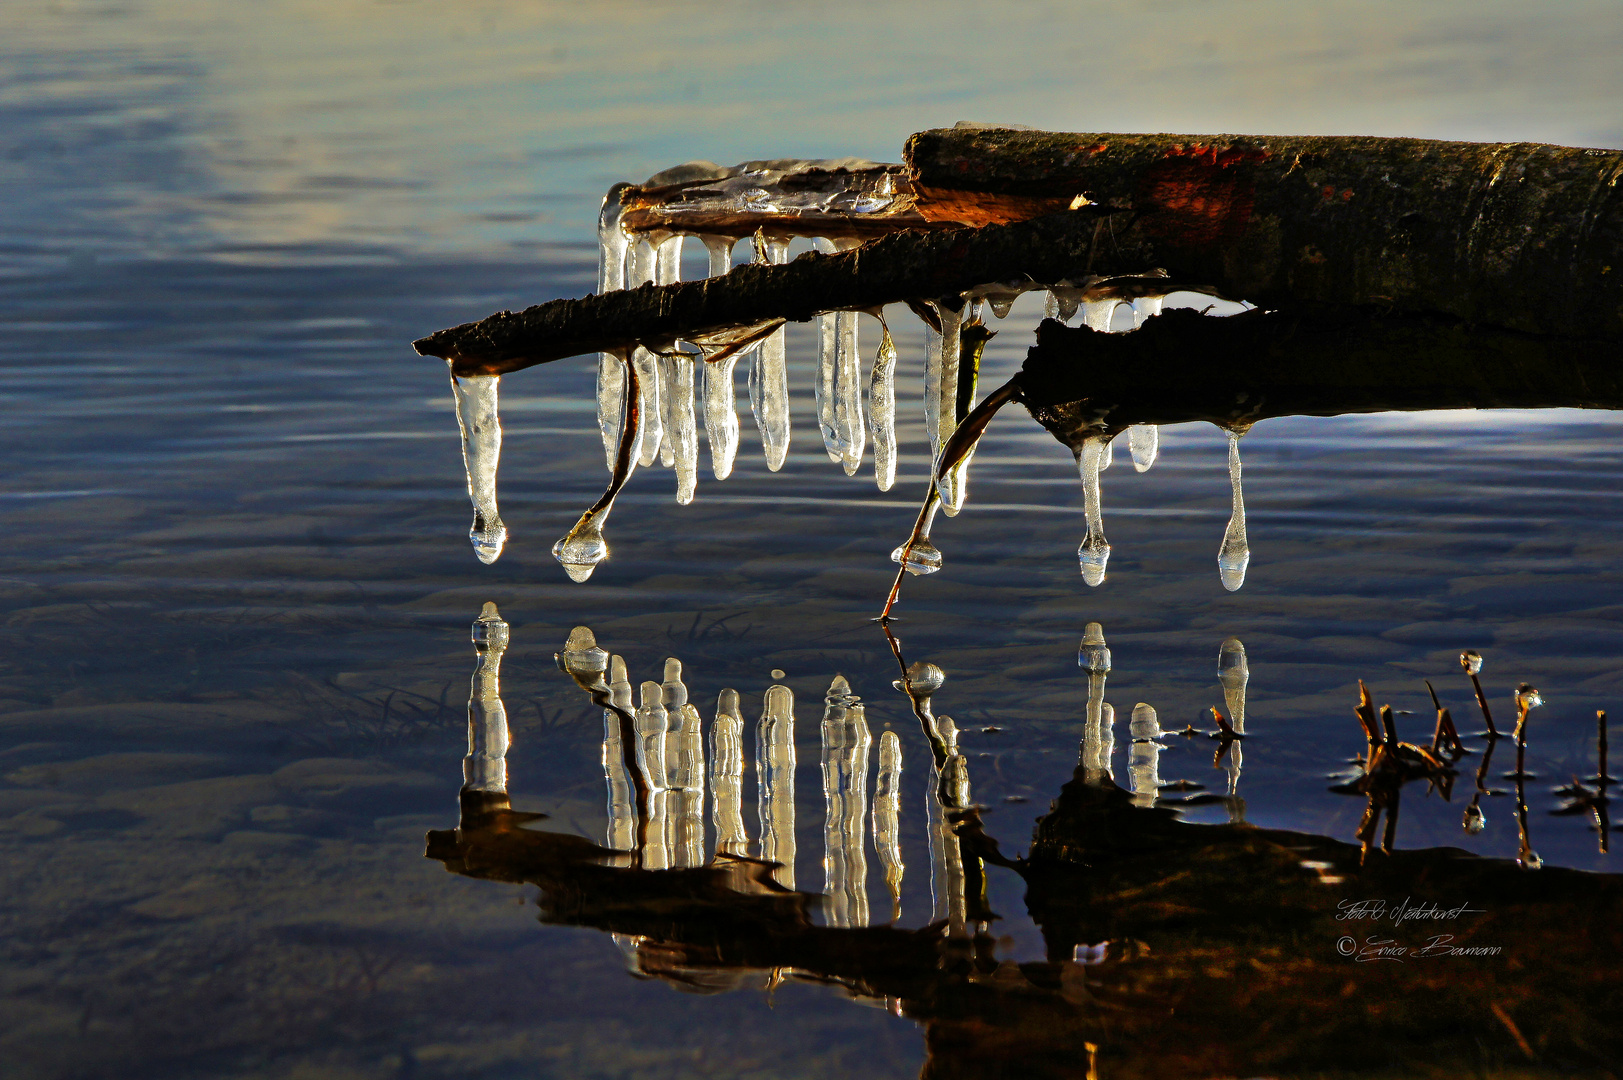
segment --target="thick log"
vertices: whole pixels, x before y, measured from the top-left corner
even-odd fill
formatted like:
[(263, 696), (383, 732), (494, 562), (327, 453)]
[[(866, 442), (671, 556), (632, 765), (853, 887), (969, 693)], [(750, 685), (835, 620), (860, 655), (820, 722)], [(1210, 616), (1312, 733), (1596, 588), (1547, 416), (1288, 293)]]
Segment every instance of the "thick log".
[(1106, 334), (1045, 320), (1019, 376), (1021, 400), (1037, 420), (1075, 452), (1089, 435), (1114, 433), (1134, 423), (1167, 424), (1201, 420), (1236, 428), (1277, 416), (1475, 408), (1623, 408), (1623, 364), (1613, 341), (1563, 339), (1467, 325), (1443, 315), (1408, 315), (1333, 306), (1306, 306), (1286, 311), (1256, 310), (1225, 318), (1211, 318), (1187, 309), (1167, 311), (1130, 334)]
[(1449, 314), (1472, 323), (1567, 337), (1623, 339), (1623, 152), (1526, 143), (1490, 144), (1395, 138), (1082, 134), (1003, 130), (947, 129), (913, 134), (904, 152), (921, 214), (957, 221), (1004, 223), (1025, 216), (1014, 199), (1054, 208), (1082, 199), (1132, 213), (1112, 219), (1109, 239), (1113, 256), (1167, 269), (1174, 278), (1208, 281), (1229, 293), (1272, 308), (1307, 302), (1383, 306), (1396, 311)]

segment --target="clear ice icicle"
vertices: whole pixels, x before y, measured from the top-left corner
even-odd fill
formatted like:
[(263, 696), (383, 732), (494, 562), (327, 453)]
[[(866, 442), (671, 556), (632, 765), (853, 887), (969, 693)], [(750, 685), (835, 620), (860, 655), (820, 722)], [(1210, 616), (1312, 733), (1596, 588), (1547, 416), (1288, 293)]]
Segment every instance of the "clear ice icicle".
[(1228, 471), (1231, 485), (1232, 505), (1231, 517), (1226, 529), (1218, 557), (1221, 584), (1227, 591), (1234, 592), (1242, 587), (1250, 557), (1246, 531), (1246, 521), (1241, 482), (1241, 463), (1239, 451), (1240, 432), (1229, 430), (1228, 435)]
[(895, 483), (897, 446), (895, 424), (895, 371), (897, 352), (887, 325), (882, 322), (882, 338), (871, 372), (869, 388), (869, 415), (874, 448), (875, 480), (880, 491), (888, 491)]
[(1068, 323), (1075, 315), (1081, 300), (1083, 290), (1072, 287), (1057, 286), (1049, 290), (1045, 302), (1045, 317), (1056, 319), (1063, 323)]
[(1134, 317), (1134, 329), (1141, 327), (1148, 318), (1161, 314), (1163, 308), (1164, 296), (1146, 296), (1135, 298), (1132, 302)]
[(739, 696), (734, 689), (723, 689), (720, 693), (711, 733), (710, 773), (713, 797), (713, 818), (716, 831), (716, 852), (723, 855), (748, 856), (748, 843), (742, 816), (743, 733), (744, 723), (739, 708)]
[[(719, 361), (702, 363), (702, 386), (705, 426), (714, 476), (719, 480), (727, 479), (734, 466), (740, 435), (734, 395), (734, 372), (739, 357), (735, 354)], [(729, 271), (733, 241), (730, 237), (707, 235), (701, 237), (709, 257), (708, 273), (710, 277), (722, 276)]]
[(1079, 457), (1079, 467), (1084, 490), (1084, 507), (1087, 533), (1078, 551), (1082, 576), (1088, 586), (1097, 586), (1105, 580), (1107, 565), (1111, 550), (1103, 531), (1099, 472), (1105, 444), (1100, 436), (1088, 436)]
[(899, 920), (901, 913), (901, 886), (905, 870), (900, 843), (900, 788), (902, 769), (901, 747), (898, 735), (893, 731), (885, 731), (879, 741), (878, 770), (872, 812), (875, 848), (885, 875), (886, 884), (892, 903), (892, 922)]
[[(839, 312), (827, 312), (818, 316), (819, 332), (819, 357), (814, 386), (815, 408), (825, 449), (832, 461), (841, 462), (842, 458), (836, 421), (836, 389), (840, 341)], [(816, 238), (814, 242), (817, 250), (823, 253), (833, 253), (836, 249), (834, 242), (824, 238)]]
[(690, 504), (695, 494), (698, 462), (698, 447), (694, 400), (696, 359), (692, 354), (683, 353), (661, 358), (661, 369), (666, 381), (661, 390), (662, 398), (668, 406), (665, 428), (665, 447), (671, 451), (677, 481), (676, 502), (681, 505)]
[[(600, 251), (598, 295), (625, 288), (629, 237), (621, 227), (622, 207), (621, 194), (633, 185), (621, 183), (610, 188), (601, 207), (598, 225)], [(623, 358), (613, 353), (599, 353), (597, 392), (598, 422), (608, 467), (612, 471), (618, 443), (624, 385)]]
[[(954, 301), (935, 304), (941, 323), (940, 334), (932, 332), (926, 336), (929, 343), (924, 383), (926, 424), (929, 433), (932, 463), (938, 460), (941, 450), (956, 429), (960, 358), (960, 336), (963, 312), (962, 304)], [(949, 517), (955, 516), (962, 505), (964, 485), (964, 469), (952, 469), (938, 478), (937, 485), (944, 510)]]
[(1113, 463), (1114, 447), (1114, 438), (1105, 441), (1102, 449), (1099, 470), (1100, 468), (1100, 472), (1107, 471)]
[[(780, 328), (762, 340), (750, 368), (749, 383), (751, 406), (761, 437), (767, 468), (774, 473), (782, 468), (790, 445), (790, 418), (786, 355), (786, 329)], [(761, 237), (756, 246), (756, 262), (780, 265), (787, 261), (788, 239), (781, 237)]]
[(506, 715), (499, 688), (500, 666), (510, 638), (510, 627), (501, 617), (495, 604), (487, 601), (472, 627), (471, 638), (478, 656), (477, 666), (471, 680), (468, 708), (468, 750), (464, 762), (464, 790), (505, 793), (507, 788), (505, 756), (509, 748), (509, 734)]
[(1121, 301), (1114, 299), (1086, 301), (1081, 304), (1082, 324), (1097, 332), (1110, 332), (1114, 311)]
[[(677, 373), (669, 357), (659, 357), (656, 367), (660, 382), (659, 389), (662, 429), (658, 457), (664, 467), (670, 468), (676, 465), (678, 453), (673, 429), (679, 408), (685, 408), (689, 429), (693, 423), (693, 384), (690, 361), (685, 396), (679, 398), (679, 392), (673, 384)], [(680, 280), (680, 262), (683, 234), (660, 234), (653, 243), (653, 284), (658, 285), (672, 284)], [(681, 493), (682, 481), (678, 476), (678, 501), (682, 503)]]
[(461, 434), (468, 489), (475, 513), (469, 536), (477, 557), (487, 565), (495, 562), (502, 552), (507, 534), (497, 507), (496, 486), (502, 436), (498, 412), (499, 376), (453, 376), (451, 380)]
[(789, 889), (795, 888), (795, 798), (794, 775), (796, 763), (792, 690), (776, 683), (767, 689), (756, 736), (757, 756), (758, 814), (760, 825), (759, 858), (781, 864), (771, 874), (778, 884)]
[(1141, 473), (1149, 470), (1155, 462), (1158, 455), (1158, 444), (1159, 426), (1150, 424), (1136, 424), (1130, 426), (1128, 430), (1129, 451), (1136, 471)]
[[(636, 464), (649, 467), (658, 457), (663, 435), (658, 358), (646, 347), (636, 346), (631, 353), (631, 365), (638, 379), (641, 428)], [(651, 234), (645, 237), (633, 240), (629, 250), (626, 283), (628, 290), (655, 281), (655, 245), (664, 234)]]

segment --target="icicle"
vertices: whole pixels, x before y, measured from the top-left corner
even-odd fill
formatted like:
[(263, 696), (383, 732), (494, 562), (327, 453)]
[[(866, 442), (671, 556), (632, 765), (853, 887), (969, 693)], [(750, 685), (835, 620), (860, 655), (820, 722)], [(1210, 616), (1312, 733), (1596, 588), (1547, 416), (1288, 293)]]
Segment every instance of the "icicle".
[[(644, 467), (651, 466), (658, 457), (663, 435), (663, 426), (658, 359), (648, 348), (637, 346), (632, 350), (631, 363), (636, 373), (640, 389), (639, 406), (642, 428), (636, 463)], [(625, 287), (631, 289), (655, 281), (656, 265), (655, 246), (668, 234), (655, 233), (631, 240)]]
[(461, 435), (469, 495), (476, 512), (469, 536), (478, 559), (487, 565), (495, 562), (502, 552), (507, 534), (497, 509), (496, 484), (502, 437), (498, 411), (499, 376), (453, 376), (451, 381)]
[(871, 736), (865, 720), (865, 711), (844, 677), (836, 675), (827, 692), (822, 727), (822, 772), (825, 801), (825, 892), (829, 899), (830, 925), (837, 927), (867, 926), (865, 823), (867, 807), (866, 784)]
[(1161, 314), (1163, 309), (1164, 295), (1137, 297), (1132, 303), (1134, 318), (1134, 329), (1141, 327), (1148, 318)]
[(1099, 469), (1101, 473), (1109, 469), (1113, 462), (1114, 442), (1113, 438), (1104, 441), (1100, 461)]
[(882, 338), (872, 369), (869, 387), (869, 415), (874, 447), (875, 479), (879, 490), (888, 492), (895, 482), (897, 444), (895, 426), (895, 370), (897, 352), (887, 324), (881, 320)]
[(1114, 299), (1084, 301), (1081, 305), (1082, 324), (1097, 332), (1111, 332), (1111, 325), (1114, 312), (1121, 301)]
[(1078, 552), (1082, 576), (1088, 586), (1097, 586), (1105, 580), (1105, 572), (1111, 549), (1103, 532), (1099, 472), (1105, 442), (1098, 436), (1088, 436), (1079, 457), (1079, 465), (1084, 488), (1084, 504), (1087, 532)]
[[(672, 365), (669, 357), (659, 357), (656, 367), (659, 379), (659, 393), (661, 424), (659, 456), (662, 465), (670, 469), (676, 465), (678, 453), (673, 429), (677, 423), (678, 410), (685, 407), (689, 431), (693, 425), (693, 405), (691, 363), (688, 372), (687, 393), (682, 397), (673, 384), (677, 370)], [(658, 233), (653, 241), (653, 282), (656, 286), (677, 283), (680, 279), (680, 264), (683, 234)], [(684, 502), (681, 497), (682, 481), (678, 476), (678, 502)]]
[(931, 499), (927, 510), (909, 541), (893, 550), (890, 557), (892, 561), (904, 566), (909, 573), (916, 575), (925, 575), (938, 571), (942, 565), (942, 554), (932, 543), (929, 535), (940, 501)]
[(1082, 298), (1084, 290), (1072, 287), (1057, 286), (1049, 290), (1045, 303), (1045, 317), (1054, 319), (1067, 324), (1075, 315)]
[(901, 886), (905, 870), (900, 843), (900, 789), (902, 769), (901, 749), (898, 735), (893, 731), (886, 731), (881, 736), (879, 746), (878, 769), (873, 806), (873, 824), (875, 848), (884, 871), (886, 884), (892, 903), (891, 922), (897, 922), (901, 916)]
[(1221, 583), (1227, 591), (1234, 592), (1242, 587), (1250, 557), (1246, 531), (1246, 523), (1241, 482), (1241, 464), (1238, 446), (1241, 433), (1232, 430), (1228, 431), (1228, 467), (1232, 497), (1232, 512), (1218, 556)]
[(698, 448), (694, 403), (695, 377), (695, 358), (693, 354), (683, 353), (659, 358), (664, 382), (661, 388), (662, 399), (667, 405), (662, 456), (669, 449), (677, 480), (676, 502), (681, 505), (691, 504), (696, 488)]
[(568, 534), (554, 545), (552, 552), (573, 582), (583, 582), (589, 578), (597, 565), (608, 558), (609, 549), (601, 528), (612, 510), (614, 500), (636, 466), (638, 447), (644, 443), (642, 436), (641, 380), (637, 367), (627, 367), (627, 413), (623, 426), (613, 474), (604, 495), (586, 511)]
[(668, 788), (666, 758), (667, 751), (668, 714), (662, 703), (662, 689), (659, 683), (646, 681), (641, 684), (639, 706), (635, 712), (636, 760), (649, 785), (649, 819), (647, 825), (647, 837), (642, 863), (644, 869), (654, 870), (667, 869), (671, 864), (669, 808), (671, 792)]
[(794, 775), (796, 763), (792, 690), (776, 683), (766, 691), (756, 737), (757, 753), (758, 812), (760, 824), (759, 858), (780, 864), (771, 874), (778, 884), (788, 889), (795, 889), (795, 806)]
[(846, 475), (854, 475), (859, 468), (866, 450), (867, 423), (864, 415), (857, 311), (839, 312), (837, 322), (838, 342), (835, 390), (835, 424), (842, 465)]
[[(941, 323), (940, 333), (927, 335), (930, 345), (924, 381), (926, 424), (929, 432), (932, 464), (938, 460), (941, 450), (956, 429), (960, 358), (960, 333), (963, 311), (961, 301), (936, 303)], [(940, 492), (943, 508), (949, 517), (955, 516), (963, 504), (963, 469), (954, 469), (939, 478), (937, 485)]]
[[(734, 373), (738, 358), (736, 354), (721, 360), (703, 363), (702, 389), (704, 400), (704, 420), (714, 476), (719, 480), (727, 479), (733, 469), (739, 442), (739, 425), (735, 408)], [(709, 257), (709, 277), (723, 276), (729, 271), (733, 240), (729, 237), (706, 235), (701, 237)]]
[[(622, 205), (621, 194), (633, 185), (621, 183), (610, 188), (601, 207), (598, 225), (600, 251), (598, 295), (625, 288), (629, 237), (621, 227)], [(599, 353), (597, 392), (598, 422), (608, 467), (612, 472), (618, 443), (624, 386), (624, 359), (613, 352)]]
[(1158, 455), (1158, 439), (1159, 429), (1157, 425), (1145, 424), (1136, 424), (1129, 427), (1128, 433), (1130, 454), (1136, 471), (1141, 473), (1149, 470), (1155, 462)]
[(471, 680), (468, 708), (468, 751), (463, 763), (464, 790), (497, 793), (506, 793), (507, 779), (505, 756), (509, 748), (509, 735), (505, 708), (500, 696), (499, 683), (500, 666), (510, 638), (509, 625), (501, 618), (495, 603), (487, 602), (472, 627), (471, 637), (478, 656), (477, 666)]
[[(604, 709), (604, 737), (602, 761), (608, 793), (606, 846), (617, 851), (634, 850), (636, 814), (632, 787), (626, 772), (621, 717), (614, 709)], [(610, 658), (608, 687), (612, 704), (629, 715), (633, 715), (632, 692), (624, 659), (616, 654)]]
[[(814, 400), (819, 426), (826, 452), (832, 461), (840, 462), (842, 458), (836, 423), (836, 390), (839, 343), (839, 312), (826, 312), (818, 316), (819, 338), (819, 356), (814, 385)], [(813, 240), (816, 250), (825, 254), (833, 253), (837, 248), (832, 240), (818, 237)]]
[(713, 819), (717, 837), (716, 850), (719, 855), (748, 856), (748, 842), (742, 815), (743, 730), (744, 724), (739, 708), (739, 697), (734, 689), (723, 689), (720, 693), (711, 733), (711, 750), (710, 769), (713, 798)]
[[(781, 327), (762, 341), (750, 369), (749, 384), (752, 411), (761, 436), (767, 467), (772, 473), (780, 470), (786, 458), (790, 443), (790, 416), (785, 344), (786, 331)], [(755, 262), (770, 264), (781, 264), (787, 262), (788, 238), (757, 236)]]
[(1153, 807), (1159, 791), (1158, 761), (1162, 746), (1157, 740), (1162, 734), (1156, 711), (1152, 706), (1142, 702), (1135, 705), (1130, 721), (1129, 782), (1134, 804), (1141, 807)]
[(689, 701), (687, 688), (682, 681), (682, 666), (679, 660), (670, 658), (665, 661), (664, 680), (661, 686), (661, 703), (667, 711), (667, 738), (665, 750), (667, 785), (671, 789), (670, 848), (675, 866), (684, 868), (702, 865), (704, 861), (704, 794), (706, 785), (704, 752), (699, 712)]

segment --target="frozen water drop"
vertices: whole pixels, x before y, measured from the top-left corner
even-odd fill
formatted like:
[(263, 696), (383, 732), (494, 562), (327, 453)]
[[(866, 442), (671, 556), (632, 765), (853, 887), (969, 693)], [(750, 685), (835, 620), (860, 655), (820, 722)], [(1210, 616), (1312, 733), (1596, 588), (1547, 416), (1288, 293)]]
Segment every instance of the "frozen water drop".
[(1481, 807), (1473, 803), (1466, 808), (1463, 819), (1463, 828), (1468, 834), (1475, 835), (1479, 834), (1485, 829), (1487, 822), (1486, 816)]
[(932, 499), (926, 511), (909, 540), (892, 551), (890, 560), (904, 566), (910, 574), (919, 575), (934, 573), (942, 567), (942, 554), (930, 541), (929, 533), (940, 503)]
[(1232, 505), (1231, 518), (1226, 529), (1218, 557), (1221, 583), (1227, 591), (1234, 592), (1242, 588), (1250, 557), (1246, 531), (1246, 521), (1241, 482), (1241, 465), (1238, 445), (1240, 433), (1230, 430), (1228, 434), (1228, 469), (1231, 486)]
[(906, 673), (907, 679), (906, 684), (917, 694), (933, 694), (946, 682), (946, 672), (933, 662), (919, 661), (909, 666)]
[(598, 565), (609, 557), (609, 548), (603, 535), (596, 515), (588, 514), (563, 538), (554, 545), (553, 554), (570, 578), (577, 583), (586, 581)]
[(1154, 464), (1158, 455), (1158, 439), (1159, 429), (1157, 425), (1147, 424), (1137, 424), (1129, 427), (1128, 434), (1130, 453), (1136, 472), (1147, 472)]
[(1482, 669), (1483, 660), (1480, 654), (1474, 650), (1468, 650), (1461, 653), (1460, 660), (1462, 665), (1468, 674), (1473, 675), (1479, 674)]

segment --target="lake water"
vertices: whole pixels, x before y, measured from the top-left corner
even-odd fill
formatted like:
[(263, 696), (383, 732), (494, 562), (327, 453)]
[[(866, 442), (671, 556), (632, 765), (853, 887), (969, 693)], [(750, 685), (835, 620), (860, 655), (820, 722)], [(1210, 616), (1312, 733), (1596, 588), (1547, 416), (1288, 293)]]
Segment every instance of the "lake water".
[[(916, 1076), (927, 1058), (915, 1007), (836, 980), (754, 967), (729, 994), (679, 994), (588, 918), (538, 926), (535, 886), (449, 873), (423, 856), (425, 833), (457, 827), (469, 701), (470, 625), (492, 601), (510, 627), (501, 690), (513, 808), (550, 815), (535, 828), (605, 843), (602, 711), (553, 662), (573, 626), (625, 659), (633, 687), (678, 657), (708, 733), (718, 692), (734, 688), (747, 741), (772, 683), (796, 695), (796, 885), (818, 893), (825, 881), (822, 716), (832, 679), (901, 740), (900, 927), (920, 928), (945, 912), (928, 815), (931, 754), (874, 622), (926, 480), (916, 320), (893, 312), (900, 351), (901, 479), (889, 493), (830, 464), (810, 405), (814, 330), (792, 328), (794, 443), (783, 471), (770, 474), (745, 407), (739, 468), (675, 506), (672, 473), (641, 469), (610, 524), (614, 559), (574, 586), (549, 555), (605, 481), (587, 357), (503, 379), (505, 555), (480, 565), (466, 539), (470, 516), (447, 375), (408, 342), (441, 327), (593, 288), (601, 192), (686, 159), (858, 155), (896, 161), (910, 132), (965, 118), (1074, 130), (1334, 132), (1623, 146), (1623, 25), (1611, 4), (820, 4), (10, 3), (0, 12), (0, 1059), (18, 1077)], [(1480, 726), (1457, 654), (1477, 648), (1501, 726), (1515, 685), (1535, 683), (1527, 782), (1531, 842), (1547, 866), (1616, 873), (1587, 816), (1554, 816), (1554, 787), (1595, 772), (1594, 710), (1623, 708), (1623, 423), (1609, 412), (1502, 412), (1290, 418), (1259, 423), (1241, 442), (1252, 555), (1246, 586), (1227, 593), (1215, 558), (1229, 512), (1224, 433), (1205, 425), (1166, 428), (1151, 471), (1136, 474), (1123, 448), (1103, 479), (1108, 581), (1088, 589), (1077, 574), (1083, 496), (1071, 455), (1017, 409), (995, 421), (973, 464), (970, 504), (936, 526), (943, 572), (908, 582), (893, 630), (909, 660), (947, 672), (934, 707), (954, 718), (985, 831), (1015, 856), (1031, 846), (1033, 825), (1073, 778), (1090, 692), (1076, 655), (1087, 624), (1103, 626), (1112, 658), (1116, 779), (1128, 778), (1127, 714), (1147, 701), (1168, 730), (1209, 727), (1227, 638), (1243, 641), (1250, 674), (1238, 799), (1195, 801), (1189, 822), (1243, 821), (1353, 842), (1366, 802), (1326, 790), (1365, 744), (1353, 711), (1361, 678), (1410, 740), (1429, 739), (1431, 680), (1466, 732)], [(1482, 799), (1487, 827), (1462, 830), (1468, 771), (1448, 802), (1411, 785), (1396, 843), (1514, 859), (1519, 852), (1511, 795)], [(1014, 872), (990, 868), (996, 960), (1039, 961), (1043, 931)], [(1163, 740), (1161, 780), (1229, 793), (1207, 738)], [(1014, 372), (1042, 312), (1029, 295), (994, 329), (983, 386)], [(866, 901), (876, 925), (892, 906), (871, 850)], [(743, 823), (757, 837), (752, 766)]]

